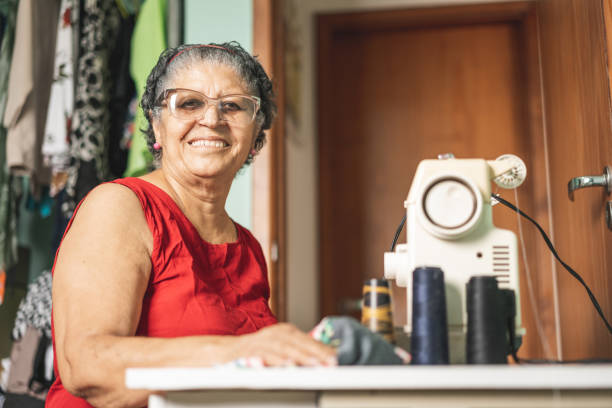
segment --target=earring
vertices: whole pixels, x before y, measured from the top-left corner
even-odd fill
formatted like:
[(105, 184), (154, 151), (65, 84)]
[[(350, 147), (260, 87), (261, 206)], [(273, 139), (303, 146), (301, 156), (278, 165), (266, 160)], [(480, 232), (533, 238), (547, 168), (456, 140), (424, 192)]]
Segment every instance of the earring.
[(256, 149), (253, 148), (250, 153), (251, 155), (252, 156), (258, 155), (256, 154), (258, 153)]
[(159, 150), (161, 149), (161, 145), (157, 142), (156, 141), (153, 145), (154, 150)]

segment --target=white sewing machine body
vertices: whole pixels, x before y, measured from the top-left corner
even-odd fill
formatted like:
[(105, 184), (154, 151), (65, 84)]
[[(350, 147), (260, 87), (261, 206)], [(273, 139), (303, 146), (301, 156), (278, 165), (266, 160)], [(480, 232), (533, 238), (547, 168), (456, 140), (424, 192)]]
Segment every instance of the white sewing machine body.
[[(503, 156), (496, 161), (486, 161), (482, 159), (466, 159), (424, 160), (419, 164), (407, 199), (404, 204), (407, 211), (407, 242), (396, 246), (395, 252), (386, 252), (384, 258), (385, 279), (395, 279), (398, 286), (407, 288), (407, 320), (404, 330), (409, 337), (412, 330), (412, 275), (414, 268), (422, 266), (439, 266), (444, 272), (450, 359), (452, 363), (465, 363), (465, 342), (467, 327), (466, 296), (466, 285), (470, 277), (477, 275), (496, 276), (499, 288), (515, 290), (516, 299), (516, 332), (519, 337), (525, 332), (521, 326), (518, 267), (518, 252), (516, 235), (511, 231), (496, 228), (493, 224), (491, 202), (491, 180), (499, 176), (516, 170), (515, 156)], [(525, 169), (523, 164), (519, 177), (524, 178)]]

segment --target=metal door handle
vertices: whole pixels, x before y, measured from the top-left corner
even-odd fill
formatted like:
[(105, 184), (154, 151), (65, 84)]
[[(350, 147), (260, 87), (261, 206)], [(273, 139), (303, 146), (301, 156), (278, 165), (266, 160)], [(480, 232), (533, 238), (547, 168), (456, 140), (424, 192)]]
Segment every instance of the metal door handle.
[(586, 176), (576, 177), (570, 180), (568, 184), (568, 196), (571, 201), (574, 201), (574, 191), (583, 188), (590, 187), (594, 187), (601, 186), (605, 188), (607, 193), (610, 194), (612, 191), (612, 177), (609, 166), (605, 166), (603, 171), (603, 175), (599, 176)]

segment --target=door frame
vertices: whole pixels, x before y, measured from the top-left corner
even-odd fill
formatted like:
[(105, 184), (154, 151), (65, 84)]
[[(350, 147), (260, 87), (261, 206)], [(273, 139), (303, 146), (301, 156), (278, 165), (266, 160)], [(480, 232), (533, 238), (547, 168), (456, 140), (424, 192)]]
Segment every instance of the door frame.
[(286, 288), (286, 262), (285, 249), (286, 245), (285, 198), (285, 129), (284, 47), (283, 0), (253, 0), (253, 52), (273, 81), (278, 111), (272, 127), (267, 133), (266, 146), (252, 163), (252, 217), (252, 227), (253, 233), (260, 243), (266, 259), (271, 294), (270, 307), (280, 321), (287, 321)]

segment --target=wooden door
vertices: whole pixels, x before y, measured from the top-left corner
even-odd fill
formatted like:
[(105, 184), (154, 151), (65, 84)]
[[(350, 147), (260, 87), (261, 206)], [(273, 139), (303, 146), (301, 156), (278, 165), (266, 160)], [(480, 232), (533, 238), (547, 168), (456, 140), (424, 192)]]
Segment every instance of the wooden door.
[[(542, 57), (543, 87), (547, 128), (548, 151), (550, 159), (551, 204), (555, 243), (566, 262), (582, 275), (599, 301), (608, 320), (612, 320), (612, 232), (607, 228), (604, 216), (604, 207), (612, 198), (601, 188), (580, 190), (575, 193), (575, 201), (571, 202), (567, 195), (567, 183), (572, 177), (602, 174), (604, 165), (612, 166), (612, 139), (609, 72), (611, 49), (606, 46), (606, 31), (609, 36), (612, 29), (610, 0), (557, 0), (539, 2), (538, 7)], [(612, 337), (597, 314), (585, 291), (558, 263), (556, 269), (559, 292), (560, 353), (564, 359), (612, 357)], [(604, 4), (608, 12), (604, 27)]]
[[(364, 279), (383, 276), (383, 253), (388, 250), (398, 223), (405, 211), (402, 204), (410, 187), (413, 173), (420, 160), (451, 151), (458, 158), (495, 158), (504, 153), (513, 153), (523, 158), (528, 166), (528, 180), (517, 190), (520, 207), (549, 231), (549, 209), (555, 204), (549, 200), (546, 153), (546, 128), (543, 116), (538, 45), (537, 7), (531, 2), (503, 4), (327, 15), (318, 16), (318, 82), (321, 315), (339, 314), (345, 299), (359, 299)], [(551, 257), (541, 238), (530, 225), (522, 224), (528, 268), (521, 267), (522, 322), (528, 331), (519, 354), (524, 357), (558, 358), (555, 319), (557, 313)], [(494, 208), (494, 223), (499, 227), (518, 231), (516, 214), (499, 206)], [(395, 290), (395, 322), (404, 320), (404, 290)], [(516, 202), (515, 192), (502, 190), (503, 197)], [(588, 298), (578, 300), (588, 308)]]

